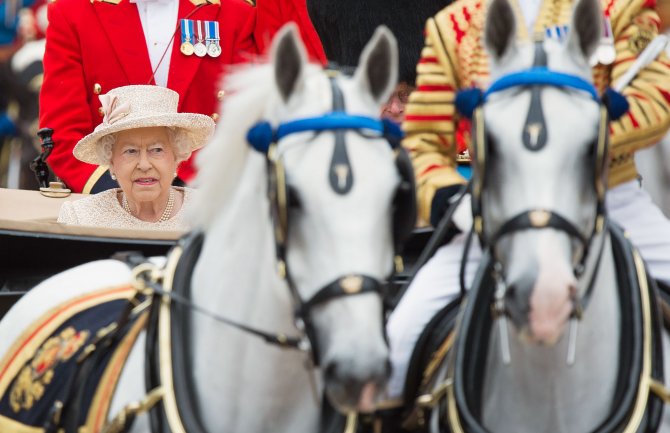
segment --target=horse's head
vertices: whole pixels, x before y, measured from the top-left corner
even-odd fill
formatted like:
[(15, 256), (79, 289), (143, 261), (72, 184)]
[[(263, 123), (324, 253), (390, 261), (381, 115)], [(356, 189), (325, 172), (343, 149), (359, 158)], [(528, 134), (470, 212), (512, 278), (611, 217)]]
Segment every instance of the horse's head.
[[(383, 327), (383, 283), (392, 272), (394, 260), (394, 242), (405, 236), (414, 224), (414, 217), (402, 211), (413, 206), (411, 173), (398, 145), (397, 127), (379, 120), (380, 108), (392, 92), (397, 78), (397, 47), (392, 35), (386, 28), (378, 29), (361, 56), (360, 64), (353, 75), (333, 74), (308, 68), (304, 49), (293, 26), (287, 26), (275, 39), (271, 55), (275, 90), (269, 99), (264, 116), (267, 122), (257, 125), (249, 134), (251, 144), (268, 156), (269, 192), (275, 228), (275, 237), (279, 267), (292, 291), (298, 308), (297, 318), (306, 323), (306, 330), (323, 371), (327, 394), (338, 409), (346, 410), (369, 403), (386, 381), (389, 370), (388, 352)], [(394, 207), (394, 201), (400, 192), (406, 202)]]
[(473, 200), (476, 226), (484, 243), (491, 248), (497, 268), (500, 301), (504, 301), (504, 309), (518, 329), (536, 342), (552, 344), (560, 337), (570, 316), (580, 308), (579, 301), (584, 295), (580, 277), (589, 245), (600, 226), (604, 185), (606, 123), (592, 81), (589, 59), (599, 43), (602, 15), (598, 0), (577, 0), (567, 38), (563, 41), (547, 37), (539, 42), (522, 43), (516, 40), (515, 15), (507, 0), (493, 0), (488, 11), (485, 34), (485, 43), (491, 59), (492, 84), (485, 97), (483, 106), (475, 112), (471, 153), (474, 161)]

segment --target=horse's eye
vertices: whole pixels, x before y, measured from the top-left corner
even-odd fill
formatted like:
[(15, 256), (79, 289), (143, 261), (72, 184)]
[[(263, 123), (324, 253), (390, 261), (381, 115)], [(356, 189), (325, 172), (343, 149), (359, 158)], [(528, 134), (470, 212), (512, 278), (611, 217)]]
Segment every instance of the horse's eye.
[(288, 189), (288, 204), (289, 208), (301, 208), (301, 203), (299, 195), (297, 191), (293, 188), (289, 186)]
[(597, 142), (593, 141), (595, 142), (590, 143), (590, 144), (586, 149), (586, 157), (591, 159), (594, 158), (595, 158), (597, 146)]
[(497, 148), (497, 143), (495, 138), (491, 135), (487, 133), (485, 137), (486, 137), (486, 141), (484, 147), (486, 154), (485, 156), (487, 160), (490, 160), (495, 154), (496, 156)]

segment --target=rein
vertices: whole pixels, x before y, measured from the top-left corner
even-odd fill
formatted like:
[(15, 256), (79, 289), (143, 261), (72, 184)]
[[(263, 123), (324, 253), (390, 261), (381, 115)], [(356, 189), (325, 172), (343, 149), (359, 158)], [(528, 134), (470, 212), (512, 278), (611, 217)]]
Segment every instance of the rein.
[(216, 321), (230, 326), (263, 339), (266, 343), (279, 346), (285, 348), (297, 349), (305, 352), (308, 348), (303, 338), (297, 337), (291, 337), (281, 333), (276, 334), (263, 331), (225, 317), (204, 307), (194, 303), (188, 299), (172, 291), (165, 290), (162, 284), (157, 281), (160, 279), (155, 277), (155, 268), (151, 265), (145, 266), (141, 266), (134, 269), (135, 279), (141, 279), (145, 286), (149, 288), (156, 295), (169, 298), (171, 302), (177, 303), (191, 310), (199, 313)]

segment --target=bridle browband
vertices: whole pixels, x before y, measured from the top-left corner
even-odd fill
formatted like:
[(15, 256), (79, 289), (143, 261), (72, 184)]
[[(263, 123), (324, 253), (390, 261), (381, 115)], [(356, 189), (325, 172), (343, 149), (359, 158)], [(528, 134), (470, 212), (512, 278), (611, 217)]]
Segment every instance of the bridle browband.
[[(606, 184), (604, 172), (606, 163), (608, 140), (607, 126), (610, 118), (618, 118), (627, 111), (628, 107), (624, 98), (609, 89), (601, 99), (594, 85), (581, 77), (548, 69), (546, 55), (541, 42), (536, 42), (534, 66), (529, 69), (503, 76), (491, 84), (486, 92), (476, 89), (469, 89), (457, 95), (456, 106), (462, 114), (473, 119), (473, 139), (475, 163), (478, 169), (472, 185), (473, 231), (478, 235), (481, 246), (489, 249), (494, 262), (493, 270), (498, 286), (505, 288), (499, 290), (493, 310), (496, 315), (507, 315), (503, 297), (506, 290), (501, 265), (494, 251), (499, 239), (519, 231), (545, 229), (553, 229), (564, 233), (581, 244), (581, 256), (573, 270), (575, 277), (580, 278), (585, 270), (585, 266), (594, 238), (602, 232), (605, 226), (606, 216), (604, 203)], [(573, 223), (555, 211), (548, 209), (532, 209), (521, 212), (503, 223), (493, 234), (487, 237), (484, 230), (484, 221), (482, 213), (482, 193), (488, 179), (486, 155), (487, 146), (482, 107), (492, 94), (515, 88), (528, 88), (531, 92), (531, 103), (521, 137), (524, 146), (531, 151), (540, 151), (546, 145), (547, 133), (540, 97), (543, 88), (548, 86), (585, 92), (589, 97), (601, 105), (601, 115), (595, 153), (594, 186), (597, 199), (595, 220), (591, 232), (586, 235)], [(597, 266), (591, 277), (583, 296), (573, 298), (573, 318), (580, 318), (591, 295), (597, 271)], [(604, 247), (603, 241), (598, 250), (598, 263)]]

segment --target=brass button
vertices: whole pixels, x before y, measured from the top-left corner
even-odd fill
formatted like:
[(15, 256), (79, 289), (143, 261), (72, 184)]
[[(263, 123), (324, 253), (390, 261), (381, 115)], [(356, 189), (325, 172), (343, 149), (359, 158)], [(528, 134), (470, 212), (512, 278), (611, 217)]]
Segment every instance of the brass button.
[(215, 121), (217, 121), (219, 117), (218, 113), (213, 113), (211, 116), (211, 118)]
[(99, 83), (95, 83), (93, 86), (93, 90), (94, 94), (98, 95), (102, 92), (102, 88), (100, 84)]
[(225, 95), (225, 91), (221, 90), (219, 92), (218, 90), (217, 97), (218, 101), (222, 101), (223, 100)]
[(105, 113), (104, 112), (103, 108), (101, 107), (99, 107), (98, 112), (101, 117), (103, 117)]

